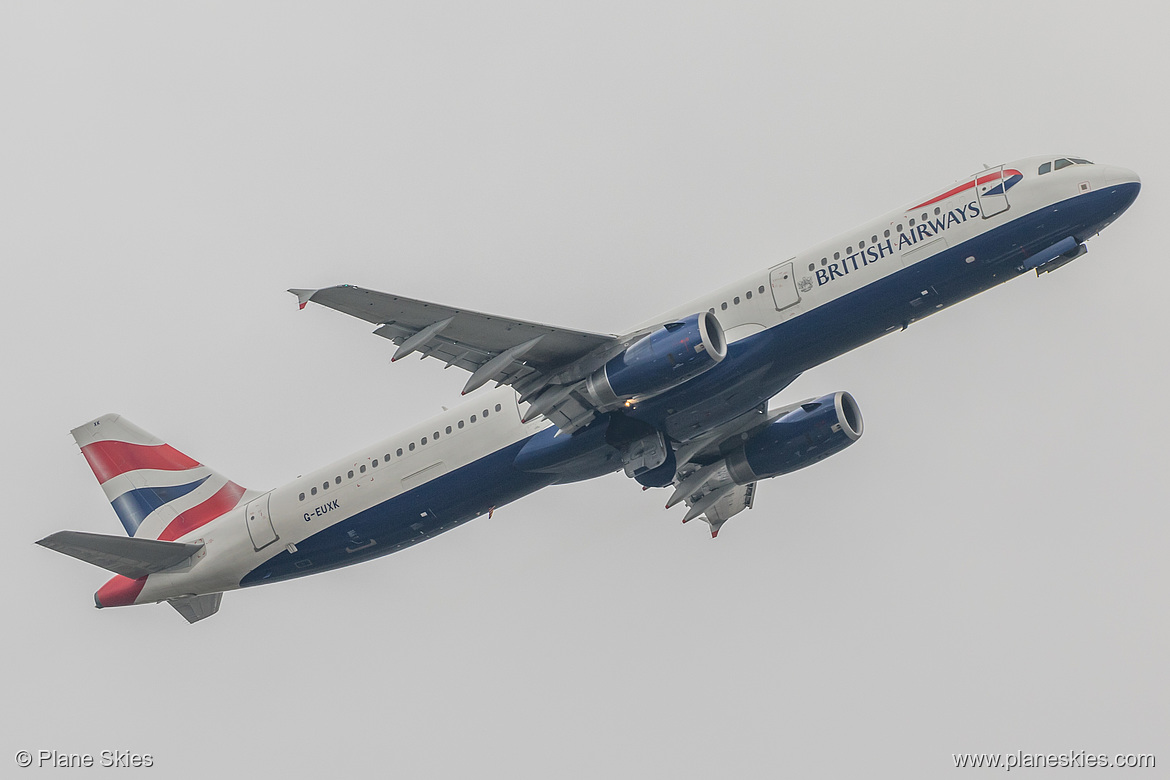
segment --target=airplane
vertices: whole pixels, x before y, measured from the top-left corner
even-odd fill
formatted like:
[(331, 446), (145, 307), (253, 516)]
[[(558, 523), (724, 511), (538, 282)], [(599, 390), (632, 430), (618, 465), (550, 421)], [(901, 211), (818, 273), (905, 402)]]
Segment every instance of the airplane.
[(805, 371), (1031, 270), (1043, 276), (1086, 253), (1086, 241), (1109, 225), (1137, 199), (1141, 179), (1131, 170), (1072, 157), (1042, 155), (985, 169), (950, 186), (618, 334), (583, 332), (497, 316), (346, 285), (292, 290), (302, 310), (311, 302), (363, 320), (396, 346), (392, 362), (416, 353), (469, 372), (461, 405), (269, 492), (246, 489), (115, 414), (104, 415), (73, 430), (73, 436), (128, 535), (60, 531), (37, 543), (115, 573), (93, 596), (97, 608), (167, 602), (192, 624), (217, 612), (225, 591), (288, 580), (377, 558), (436, 536), (547, 486), (590, 479), (621, 470), (644, 488), (671, 488), (666, 508), (680, 504), (683, 523), (702, 516), (714, 538), (729, 518), (753, 506), (757, 483), (815, 464), (855, 443), (864, 431), (859, 405), (844, 390), (773, 408), (771, 400)]

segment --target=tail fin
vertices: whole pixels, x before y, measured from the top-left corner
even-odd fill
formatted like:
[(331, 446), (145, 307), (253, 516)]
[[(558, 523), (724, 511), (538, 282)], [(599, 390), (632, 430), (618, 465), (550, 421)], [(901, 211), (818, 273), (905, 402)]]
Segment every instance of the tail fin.
[(255, 495), (117, 415), (100, 417), (73, 430), (72, 434), (129, 536), (137, 538), (172, 541), (224, 514)]

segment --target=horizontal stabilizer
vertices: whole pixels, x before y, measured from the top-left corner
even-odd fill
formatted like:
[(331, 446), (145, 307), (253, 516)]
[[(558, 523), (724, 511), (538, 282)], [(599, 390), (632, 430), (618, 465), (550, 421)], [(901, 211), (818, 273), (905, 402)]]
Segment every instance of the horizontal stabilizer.
[(169, 600), (168, 603), (191, 624), (215, 614), (219, 609), (223, 593), (214, 593)]
[(43, 546), (132, 579), (137, 579), (172, 567), (188, 559), (202, 548), (203, 544), (189, 544), (71, 531), (59, 531), (37, 542)]

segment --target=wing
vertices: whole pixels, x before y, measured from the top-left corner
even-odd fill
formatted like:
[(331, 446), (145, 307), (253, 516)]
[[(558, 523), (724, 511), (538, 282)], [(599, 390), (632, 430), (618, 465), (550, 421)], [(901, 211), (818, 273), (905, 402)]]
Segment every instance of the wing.
[(766, 403), (694, 440), (676, 448), (675, 454), (678, 467), (673, 484), (677, 487), (665, 507), (669, 508), (684, 501), (688, 508), (683, 524), (701, 515), (710, 526), (712, 537), (716, 537), (723, 524), (734, 515), (752, 507), (757, 483), (737, 484), (728, 469), (726, 455), (739, 443), (751, 437), (775, 420), (800, 406), (802, 402), (769, 410)]
[(630, 341), (612, 335), (584, 332), (481, 313), (345, 285), (314, 290), (292, 289), (303, 309), (310, 301), (378, 325), (374, 332), (398, 345), (392, 361), (416, 352), (472, 373), (463, 390), (464, 395), (490, 382), (512, 385), (526, 401), (545, 391), (564, 392), (559, 404), (566, 409), (559, 419), (548, 415), (563, 428), (574, 419), (578, 424), (571, 427), (572, 431), (593, 419), (591, 410), (567, 389), (620, 351)]

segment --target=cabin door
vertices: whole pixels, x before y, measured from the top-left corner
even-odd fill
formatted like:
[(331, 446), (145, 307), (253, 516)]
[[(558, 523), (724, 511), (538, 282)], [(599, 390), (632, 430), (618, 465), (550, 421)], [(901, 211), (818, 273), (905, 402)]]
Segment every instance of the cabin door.
[(270, 493), (250, 502), (245, 509), (246, 522), (249, 534), (253, 544), (254, 550), (258, 551), (276, 541), (278, 537), (273, 526), (269, 510), (269, 503)]
[(793, 264), (789, 262), (773, 268), (770, 273), (770, 283), (775, 304), (775, 308), (779, 311), (799, 302), (800, 298), (793, 272)]
[(997, 168), (990, 169), (975, 175), (975, 191), (982, 218), (986, 219), (995, 216), (1008, 210), (1009, 204), (1006, 192), (1004, 172), (1004, 165)]

